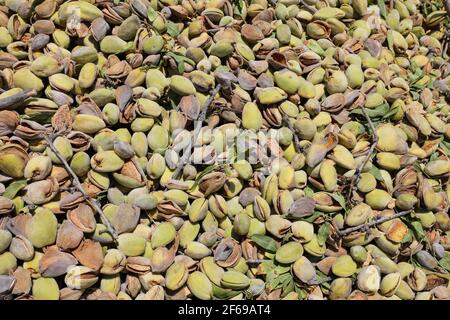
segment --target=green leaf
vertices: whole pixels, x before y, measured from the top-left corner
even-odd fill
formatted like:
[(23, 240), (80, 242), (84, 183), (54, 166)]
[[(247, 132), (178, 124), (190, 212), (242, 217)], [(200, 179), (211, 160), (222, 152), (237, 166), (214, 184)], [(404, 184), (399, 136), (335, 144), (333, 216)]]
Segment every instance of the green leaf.
[(322, 216), (323, 213), (319, 211), (315, 211), (312, 216), (303, 219), (304, 221), (312, 223), (314, 221), (319, 217)]
[(408, 229), (408, 231), (404, 238), (403, 238), (401, 242), (402, 244), (411, 242), (413, 239), (413, 231), (410, 229)]
[(300, 285), (295, 284), (295, 292), (298, 294), (300, 299), (305, 299), (307, 297), (307, 293), (304, 289), (299, 286)]
[(328, 238), (330, 234), (331, 229), (329, 223), (325, 223), (321, 225), (318, 231), (318, 235), (317, 240), (319, 244), (320, 245), (322, 246), (326, 241)]
[(439, 260), (439, 265), (445, 269), (450, 272), (450, 254), (446, 252), (443, 258)]
[[(366, 112), (368, 116), (372, 119), (373, 118), (378, 118), (382, 117), (389, 112), (389, 105), (386, 103), (384, 103), (379, 106), (375, 108), (371, 109), (366, 108)], [(350, 113), (353, 114), (364, 115), (361, 109), (359, 108), (355, 109)]]
[(378, 7), (380, 8), (380, 14), (385, 20), (387, 15), (386, 7), (384, 1), (385, 0), (377, 0)]
[(285, 295), (294, 290), (294, 282), (293, 278), (289, 273), (289, 277), (284, 280), (283, 283), (282, 289), (283, 293), (283, 295)]
[(234, 13), (242, 17), (245, 3), (244, 4), (244, 0), (236, 0), (233, 2), (237, 5), (234, 8)]
[(419, 161), (418, 163), (417, 161), (413, 163), (413, 168), (418, 172), (423, 172), (422, 166), (421, 168)]
[(346, 209), (346, 205), (345, 198), (339, 193), (328, 193), (335, 201), (339, 203), (340, 206), (344, 209)]
[[(393, 53), (394, 51), (394, 45), (393, 47), (394, 42), (392, 32), (391, 30), (387, 32), (387, 41), (388, 47)], [(378, 0), (381, 1), (383, 0)]]
[(290, 241), (290, 240), (293, 236), (294, 235), (290, 232), (289, 232), (285, 234), (282, 240), (282, 243), (285, 243)]
[(413, 72), (408, 74), (408, 80), (413, 83), (414, 81), (414, 83), (421, 79), (423, 76), (423, 71), (419, 68)]
[(192, 60), (180, 54), (172, 52), (166, 52), (165, 55), (172, 57), (175, 61), (177, 63), (178, 69), (179, 72), (182, 73), (184, 72), (184, 64), (185, 62), (191, 65), (195, 65), (195, 62)]
[(283, 288), (291, 279), (292, 281), (292, 277), (290, 273), (286, 273), (281, 275), (277, 278), (278, 282), (274, 289)]
[(433, 152), (430, 156), (430, 157), (429, 161), (433, 161), (437, 159), (438, 158), (438, 154), (437, 152)]
[(443, 149), (447, 156), (450, 156), (450, 143), (448, 142), (442, 141), (439, 145), (441, 149)]
[(309, 196), (309, 197), (313, 195), (314, 193), (314, 192), (308, 185), (304, 190), (305, 196)]
[(270, 281), (267, 282), (267, 286), (269, 287), (271, 291), (275, 289), (276, 289), (280, 282), (280, 277), (276, 277), (274, 278)]
[(420, 90), (425, 88), (426, 86), (427, 85), (416, 83), (414, 83), (411, 87), (411, 88), (418, 89)]
[(172, 37), (177, 37), (180, 33), (177, 24), (173, 22), (169, 21), (168, 21), (166, 25), (167, 27), (167, 33)]
[(253, 235), (251, 238), (256, 244), (264, 249), (269, 252), (274, 253), (276, 252), (277, 248), (277, 244), (275, 240), (268, 236), (262, 235)]
[(170, 104), (172, 108), (172, 109), (176, 109), (177, 108), (177, 104), (172, 100), (174, 99), (170, 99)]
[(263, 272), (267, 274), (272, 273), (276, 266), (272, 260), (264, 260), (261, 264), (261, 265)]
[(156, 11), (150, 6), (149, 5), (147, 12), (147, 16), (150, 22), (152, 22), (156, 19), (158, 15)]
[(379, 169), (377, 167), (373, 166), (372, 166), (369, 172), (375, 177), (375, 179), (379, 181), (383, 181), (384, 180), (381, 174)]
[(425, 233), (423, 229), (422, 225), (419, 221), (415, 221), (410, 224), (412, 225), (415, 235), (416, 239), (419, 240), (423, 239), (423, 238), (425, 235)]
[(268, 284), (272, 282), (277, 277), (279, 276), (273, 272), (273, 269), (270, 273), (266, 274), (265, 281)]
[(18, 180), (13, 182), (8, 186), (3, 194), (3, 197), (5, 197), (9, 199), (13, 199), (19, 191), (23, 189), (27, 184), (27, 179), (21, 179), (23, 180)]
[(290, 266), (286, 266), (278, 265), (274, 270), (275, 273), (279, 275), (284, 274), (290, 271)]
[(198, 184), (201, 179), (201, 178), (210, 173), (214, 171), (218, 166), (214, 164), (207, 166), (202, 172), (201, 172), (197, 175), (196, 179), (191, 189), (194, 189)]
[(320, 285), (320, 286), (328, 289), (330, 286), (331, 285), (327, 282), (321, 282), (324, 278), (325, 280), (328, 276), (320, 271), (317, 271), (316, 274), (317, 280), (322, 283)]
[(318, 41), (313, 41), (309, 40), (308, 42), (307, 40), (306, 46), (311, 50), (317, 54), (323, 57), (325, 56), (325, 52), (320, 45), (316, 42)]
[(270, 276), (270, 281), (266, 279), (267, 282), (269, 287), (273, 290), (282, 287), (285, 281), (289, 281), (289, 278), (293, 278), (292, 277), (290, 273), (284, 273), (280, 275), (274, 273), (271, 278)]
[(398, 107), (394, 107), (396, 108), (393, 108), (381, 118), (386, 119), (396, 114), (400, 108)]
[(97, 192), (97, 196), (96, 199), (99, 200), (100, 200), (106, 197), (107, 195), (107, 190), (104, 190), (102, 191), (98, 193)]

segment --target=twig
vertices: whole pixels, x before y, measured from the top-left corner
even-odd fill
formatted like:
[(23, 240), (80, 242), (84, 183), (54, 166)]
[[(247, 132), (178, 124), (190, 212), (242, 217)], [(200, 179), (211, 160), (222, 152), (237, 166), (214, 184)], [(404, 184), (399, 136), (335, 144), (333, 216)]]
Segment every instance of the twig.
[[(442, 57), (445, 57), (447, 53), (448, 49), (448, 47), (450, 40), (450, 31), (446, 31), (446, 34), (444, 35), (443, 44), (442, 52), (441, 53)], [(449, 14), (449, 20), (450, 18), (450, 12)]]
[(318, 10), (308, 5), (304, 0), (300, 0), (300, 3), (308, 10), (313, 13), (316, 13), (317, 11)]
[(6, 109), (12, 106), (17, 103), (22, 102), (26, 99), (37, 95), (37, 91), (33, 89), (32, 90), (28, 90), (22, 91), (14, 95), (0, 99), (0, 110), (2, 109)]
[(378, 136), (377, 136), (375, 128), (371, 119), (368, 115), (366, 111), (364, 106), (361, 105), (360, 107), (372, 131), (372, 144), (369, 149), (367, 153), (366, 157), (356, 170), (352, 178), (350, 186), (348, 191), (347, 198), (347, 202), (348, 204), (351, 197), (356, 183), (358, 183), (362, 169), (364, 168), (371, 156), (374, 150), (378, 143)]
[(450, 0), (442, 0), (447, 13), (449, 20), (450, 18)]
[(283, 116), (283, 120), (291, 131), (292, 131), (293, 135), (295, 148), (298, 153), (300, 153), (304, 150), (303, 149), (301, 146), (300, 141), (297, 135), (295, 130), (289, 120), (287, 115), (285, 113)]
[(212, 90), (208, 98), (205, 102), (202, 110), (197, 119), (195, 123), (194, 133), (192, 138), (188, 146), (186, 147), (182, 157), (179, 162), (172, 176), (172, 180), (176, 180), (179, 174), (191, 155), (191, 149), (195, 144), (197, 140), (201, 130), (203, 122), (206, 117), (206, 113), (214, 98), (221, 88), (221, 84), (217, 84), (214, 90)]
[(147, 185), (148, 180), (146, 175), (142, 169), (140, 165), (136, 156), (133, 156), (131, 159), (131, 160), (135, 166), (142, 178), (145, 184)]
[(104, 213), (96, 200), (90, 197), (90, 195), (86, 192), (82, 186), (80, 181), (77, 176), (68, 163), (61, 155), (55, 147), (53, 143), (53, 139), (45, 134), (44, 138), (52, 151), (58, 158), (63, 164), (65, 168), (72, 177), (72, 183), (82, 194), (84, 198), (96, 211), (99, 215), (103, 223), (104, 224), (116, 243), (117, 243), (118, 235), (108, 219), (106, 217)]
[(361, 225), (354, 227), (349, 228), (342, 230), (337, 230), (337, 232), (339, 236), (343, 236), (358, 230), (363, 229), (367, 229), (371, 227), (400, 217), (408, 214), (412, 212), (414, 210), (407, 210), (395, 214), (391, 216), (387, 217), (383, 217), (374, 221)]
[[(447, 53), (448, 47), (450, 40), (450, 31), (448, 30), (447, 30), (445, 35), (444, 36), (443, 42), (442, 57), (445, 57), (446, 53)], [(442, 0), (443, 3), (447, 14), (448, 19), (450, 19), (450, 0)]]
[(270, 260), (258, 259), (250, 259), (246, 260), (246, 263), (251, 264), (259, 264), (265, 262), (263, 261), (268, 261)]

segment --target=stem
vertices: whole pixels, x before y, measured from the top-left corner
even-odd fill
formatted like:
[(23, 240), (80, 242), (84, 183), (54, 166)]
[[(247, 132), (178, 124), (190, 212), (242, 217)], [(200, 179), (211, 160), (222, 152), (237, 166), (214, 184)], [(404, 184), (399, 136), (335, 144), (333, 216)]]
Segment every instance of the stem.
[(308, 10), (313, 13), (317, 12), (317, 9), (314, 8), (308, 5), (304, 0), (300, 0), (300, 3)]
[(186, 148), (181, 159), (180, 160), (172, 176), (172, 180), (176, 180), (179, 174), (191, 155), (191, 149), (193, 145), (194, 147), (199, 135), (204, 121), (206, 117), (206, 113), (214, 98), (221, 88), (221, 84), (218, 84), (215, 89), (211, 91), (210, 95), (205, 102), (202, 110), (197, 119), (195, 123), (194, 133), (192, 138), (189, 144)]
[(442, 0), (447, 13), (449, 20), (450, 18), (450, 1), (448, 0)]
[(0, 99), (0, 110), (2, 109), (6, 109), (12, 106), (17, 103), (22, 102), (26, 99), (37, 95), (37, 91), (33, 89), (32, 90), (28, 90), (22, 91), (14, 95)]
[(371, 156), (374, 151), (374, 150), (378, 143), (378, 136), (377, 136), (375, 128), (371, 119), (368, 115), (364, 106), (360, 106), (362, 112), (366, 119), (372, 131), (372, 144), (369, 149), (367, 153), (366, 157), (356, 170), (352, 178), (350, 186), (348, 191), (347, 198), (347, 202), (349, 202), (356, 184), (359, 180), (362, 169), (364, 168)]
[(106, 226), (108, 231), (111, 235), (117, 244), (118, 235), (108, 219), (106, 217), (104, 213), (96, 200), (90, 197), (88, 193), (83, 188), (80, 181), (68, 163), (61, 155), (55, 147), (53, 143), (53, 139), (48, 136), (44, 136), (44, 140), (45, 139), (49, 147), (63, 164), (68, 173), (72, 176), (73, 180), (72, 179), (72, 184), (81, 192), (84, 198), (96, 211), (99, 215), (101, 219), (103, 224)]
[[(448, 47), (450, 39), (450, 31), (447, 31), (444, 37), (443, 41), (442, 54), (441, 52), (442, 57), (445, 57), (447, 53), (448, 49)], [(449, 14), (449, 20), (450, 18), (450, 12)]]
[(138, 159), (136, 156), (133, 156), (131, 159), (131, 160), (135, 166), (141, 176), (144, 181), (145, 184), (147, 185), (148, 180), (146, 175), (139, 164)]
[(245, 263), (252, 264), (259, 264), (265, 262), (263, 261), (267, 261), (269, 260), (259, 259), (249, 259), (245, 261), (247, 262)]
[(407, 210), (395, 214), (391, 216), (387, 217), (383, 217), (372, 222), (361, 225), (354, 227), (348, 228), (341, 231), (342, 230), (337, 230), (337, 232), (339, 236), (343, 236), (358, 230), (363, 229), (367, 229), (373, 226), (398, 218), (402, 216), (404, 216), (412, 212), (414, 210)]
[[(450, 39), (450, 31), (447, 29), (445, 36), (444, 36), (442, 53), (442, 57), (445, 57), (447, 52)], [(444, 6), (447, 13), (447, 16), (449, 20), (450, 18), (450, 0), (442, 0)]]

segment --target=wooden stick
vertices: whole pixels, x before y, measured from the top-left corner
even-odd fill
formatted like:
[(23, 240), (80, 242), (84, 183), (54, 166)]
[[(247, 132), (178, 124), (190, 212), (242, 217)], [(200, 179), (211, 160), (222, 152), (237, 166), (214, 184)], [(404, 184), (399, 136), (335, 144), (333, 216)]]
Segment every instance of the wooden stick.
[(114, 240), (117, 244), (118, 235), (116, 231), (113, 227), (110, 222), (105, 215), (100, 206), (96, 200), (90, 197), (90, 195), (86, 192), (82, 186), (80, 181), (66, 160), (61, 155), (55, 147), (53, 143), (53, 139), (48, 136), (44, 136), (44, 140), (45, 139), (49, 147), (63, 164), (68, 173), (72, 176), (72, 183), (82, 194), (84, 198), (96, 211), (99, 215), (103, 223)]
[(443, 0), (443, 3), (447, 13), (449, 20), (450, 18), (450, 0)]
[(372, 131), (372, 144), (370, 147), (364, 160), (356, 170), (352, 178), (350, 186), (348, 191), (347, 198), (347, 203), (349, 203), (356, 183), (358, 183), (362, 169), (364, 168), (371, 156), (374, 151), (374, 150), (378, 143), (378, 136), (377, 136), (375, 128), (371, 119), (368, 115), (366, 111), (364, 106), (361, 105), (360, 107)]
[(314, 14), (316, 11), (317, 13), (317, 9), (314, 8), (308, 5), (304, 0), (300, 0), (300, 3), (308, 10)]
[(414, 210), (406, 210), (408, 211), (404, 211), (400, 212), (388, 217), (383, 217), (374, 221), (361, 225), (354, 227), (348, 228), (341, 231), (342, 230), (337, 230), (337, 232), (339, 236), (343, 236), (358, 230), (363, 229), (367, 229), (373, 226), (395, 219), (399, 217), (404, 216), (412, 212)]
[(271, 260), (257, 259), (249, 259), (245, 261), (249, 264), (259, 264), (264, 262), (265, 261), (269, 261)]
[(148, 181), (148, 180), (146, 175), (140, 166), (139, 161), (138, 163), (138, 159), (135, 154), (131, 159), (131, 160), (135, 166), (142, 178), (145, 184), (146, 186)]
[(196, 121), (193, 136), (189, 144), (185, 149), (183, 155), (180, 160), (172, 176), (172, 180), (176, 180), (179, 174), (191, 155), (191, 149), (194, 145), (194, 148), (199, 135), (204, 121), (206, 117), (206, 113), (214, 98), (221, 88), (221, 84), (217, 84), (214, 90), (211, 91), (210, 95), (204, 104), (203, 108)]

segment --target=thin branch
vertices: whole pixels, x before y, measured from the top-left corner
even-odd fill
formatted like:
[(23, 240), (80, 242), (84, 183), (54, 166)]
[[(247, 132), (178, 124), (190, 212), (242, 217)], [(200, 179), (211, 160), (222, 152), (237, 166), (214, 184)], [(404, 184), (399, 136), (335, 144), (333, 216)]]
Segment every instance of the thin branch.
[(48, 136), (44, 136), (44, 140), (45, 139), (49, 147), (62, 163), (67, 171), (72, 177), (72, 183), (82, 194), (84, 198), (96, 211), (99, 215), (101, 219), (103, 224), (104, 224), (116, 243), (117, 243), (118, 235), (108, 219), (106, 217), (100, 206), (96, 200), (90, 197), (90, 195), (86, 192), (82, 186), (80, 181), (77, 176), (68, 163), (61, 155), (55, 147), (53, 143), (53, 139)]
[(131, 159), (131, 160), (135, 166), (142, 178), (145, 184), (146, 186), (148, 181), (148, 180), (146, 175), (142, 169), (138, 161), (138, 158), (135, 156), (134, 155)]
[(186, 148), (172, 176), (172, 180), (176, 180), (182, 169), (187, 162), (191, 154), (191, 149), (194, 145), (194, 147), (200, 133), (204, 121), (206, 117), (206, 113), (214, 98), (221, 88), (221, 84), (217, 84), (214, 90), (212, 90), (208, 98), (205, 102), (202, 110), (197, 119), (195, 123), (194, 133), (192, 138), (189, 144)]
[(18, 103), (22, 102), (26, 99), (37, 95), (37, 91), (33, 89), (31, 90), (25, 90), (18, 93), (14, 95), (0, 99), (0, 110), (9, 108), (14, 105)]
[(304, 0), (300, 0), (300, 3), (309, 11), (314, 14), (314, 13), (318, 12), (316, 11), (318, 10), (308, 5)]
[[(443, 41), (442, 57), (446, 57), (445, 56), (447, 53), (450, 40), (450, 32), (447, 28)], [(442, 0), (443, 3), (447, 14), (448, 19), (450, 19), (450, 0)]]
[(348, 191), (347, 198), (347, 203), (349, 203), (349, 201), (352, 195), (356, 183), (358, 183), (360, 176), (361, 172), (369, 160), (374, 150), (378, 143), (378, 136), (376, 132), (375, 128), (371, 119), (367, 113), (365, 107), (361, 105), (360, 107), (362, 111), (362, 112), (366, 119), (372, 132), (372, 144), (369, 149), (367, 153), (366, 157), (356, 170), (352, 178), (350, 186)]
[(298, 153), (301, 153), (303, 150), (302, 145), (301, 147), (300, 141), (297, 135), (295, 130), (289, 120), (287, 115), (285, 113), (283, 116), (283, 120), (291, 131), (292, 131), (293, 135), (295, 148)]
[(265, 262), (263, 261), (268, 261), (270, 260), (258, 259), (250, 259), (246, 260), (246, 263), (251, 264), (259, 264)]
[(370, 227), (378, 225), (387, 221), (389, 221), (406, 215), (412, 212), (414, 210), (406, 210), (387, 217), (383, 217), (374, 221), (361, 225), (354, 227), (349, 228), (342, 230), (337, 230), (337, 232), (339, 236), (343, 236), (359, 230), (364, 229), (368, 230)]
[(442, 0), (447, 13), (448, 18), (450, 19), (450, 0)]
[[(450, 31), (446, 31), (446, 34), (444, 35), (442, 51), (441, 53), (442, 57), (445, 57), (447, 53), (450, 40)], [(449, 15), (449, 20), (450, 18), (450, 13)]]

